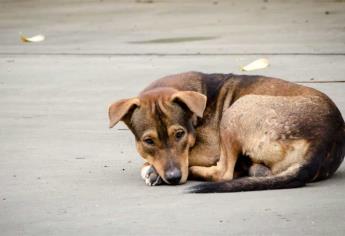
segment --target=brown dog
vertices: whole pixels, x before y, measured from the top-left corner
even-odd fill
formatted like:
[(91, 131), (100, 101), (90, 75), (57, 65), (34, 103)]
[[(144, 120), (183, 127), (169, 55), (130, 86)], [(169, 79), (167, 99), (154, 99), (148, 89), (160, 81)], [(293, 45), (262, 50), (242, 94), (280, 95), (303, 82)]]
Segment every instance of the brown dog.
[(163, 181), (169, 184), (178, 184), (185, 183), (188, 177), (192, 177), (217, 182), (198, 185), (192, 188), (192, 192), (230, 192), (300, 187), (309, 182), (328, 178), (335, 172), (343, 160), (345, 152), (345, 125), (341, 114), (333, 102), (324, 94), (314, 89), (277, 79), (259, 76), (247, 76), (228, 74), (207, 74), (191, 72), (165, 77), (154, 82), (135, 98), (121, 100), (111, 105), (109, 109), (110, 128), (123, 120), (135, 136), (137, 149), (141, 156), (147, 161), (142, 170), (147, 184), (156, 185)]

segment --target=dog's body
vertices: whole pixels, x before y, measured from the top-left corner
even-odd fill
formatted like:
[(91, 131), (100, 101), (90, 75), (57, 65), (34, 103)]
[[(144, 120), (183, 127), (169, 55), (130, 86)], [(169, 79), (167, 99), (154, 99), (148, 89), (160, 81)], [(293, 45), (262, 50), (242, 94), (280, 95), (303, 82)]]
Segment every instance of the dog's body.
[[(345, 152), (345, 127), (343, 118), (333, 102), (325, 95), (317, 90), (277, 79), (257, 76), (241, 76), (230, 74), (206, 74), (192, 72), (165, 77), (154, 82), (141, 93), (138, 98), (122, 100), (110, 106), (109, 113), (111, 127), (122, 119), (136, 136), (138, 152), (149, 162), (144, 168), (147, 184), (158, 184), (160, 177), (167, 183), (175, 184), (184, 183), (188, 176), (218, 182), (198, 185), (191, 191), (198, 192), (228, 192), (298, 187), (312, 181), (324, 179), (332, 175), (342, 162)], [(250, 177), (236, 178), (250, 175)]]

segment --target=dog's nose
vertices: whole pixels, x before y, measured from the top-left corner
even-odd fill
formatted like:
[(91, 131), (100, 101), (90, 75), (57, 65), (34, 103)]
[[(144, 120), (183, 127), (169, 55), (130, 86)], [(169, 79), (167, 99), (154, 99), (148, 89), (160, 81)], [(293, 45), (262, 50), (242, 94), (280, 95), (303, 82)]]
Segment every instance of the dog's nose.
[(166, 171), (165, 175), (165, 179), (171, 184), (175, 185), (179, 184), (179, 183), (181, 179), (181, 172), (178, 168), (174, 167), (176, 168), (172, 168)]

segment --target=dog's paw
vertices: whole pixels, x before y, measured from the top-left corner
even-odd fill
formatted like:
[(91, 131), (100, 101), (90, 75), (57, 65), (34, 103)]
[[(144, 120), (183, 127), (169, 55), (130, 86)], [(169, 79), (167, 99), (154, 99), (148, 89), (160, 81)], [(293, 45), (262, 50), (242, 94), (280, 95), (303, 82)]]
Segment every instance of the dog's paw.
[(162, 179), (154, 168), (153, 166), (149, 165), (142, 167), (141, 174), (142, 178), (144, 179), (146, 184), (150, 186), (154, 186), (159, 185), (163, 183), (163, 181)]

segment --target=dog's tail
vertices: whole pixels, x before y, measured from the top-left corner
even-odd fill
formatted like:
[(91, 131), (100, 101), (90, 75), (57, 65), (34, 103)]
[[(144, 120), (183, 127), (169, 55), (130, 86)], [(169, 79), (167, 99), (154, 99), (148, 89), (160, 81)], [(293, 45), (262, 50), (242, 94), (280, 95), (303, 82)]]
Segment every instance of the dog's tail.
[(245, 177), (223, 182), (212, 182), (200, 184), (192, 187), (188, 189), (188, 192), (193, 193), (212, 193), (233, 192), (248, 191), (277, 189), (294, 188), (301, 187), (305, 185), (309, 176), (304, 172), (302, 167), (296, 167), (296, 169), (287, 171), (278, 175), (265, 177)]

